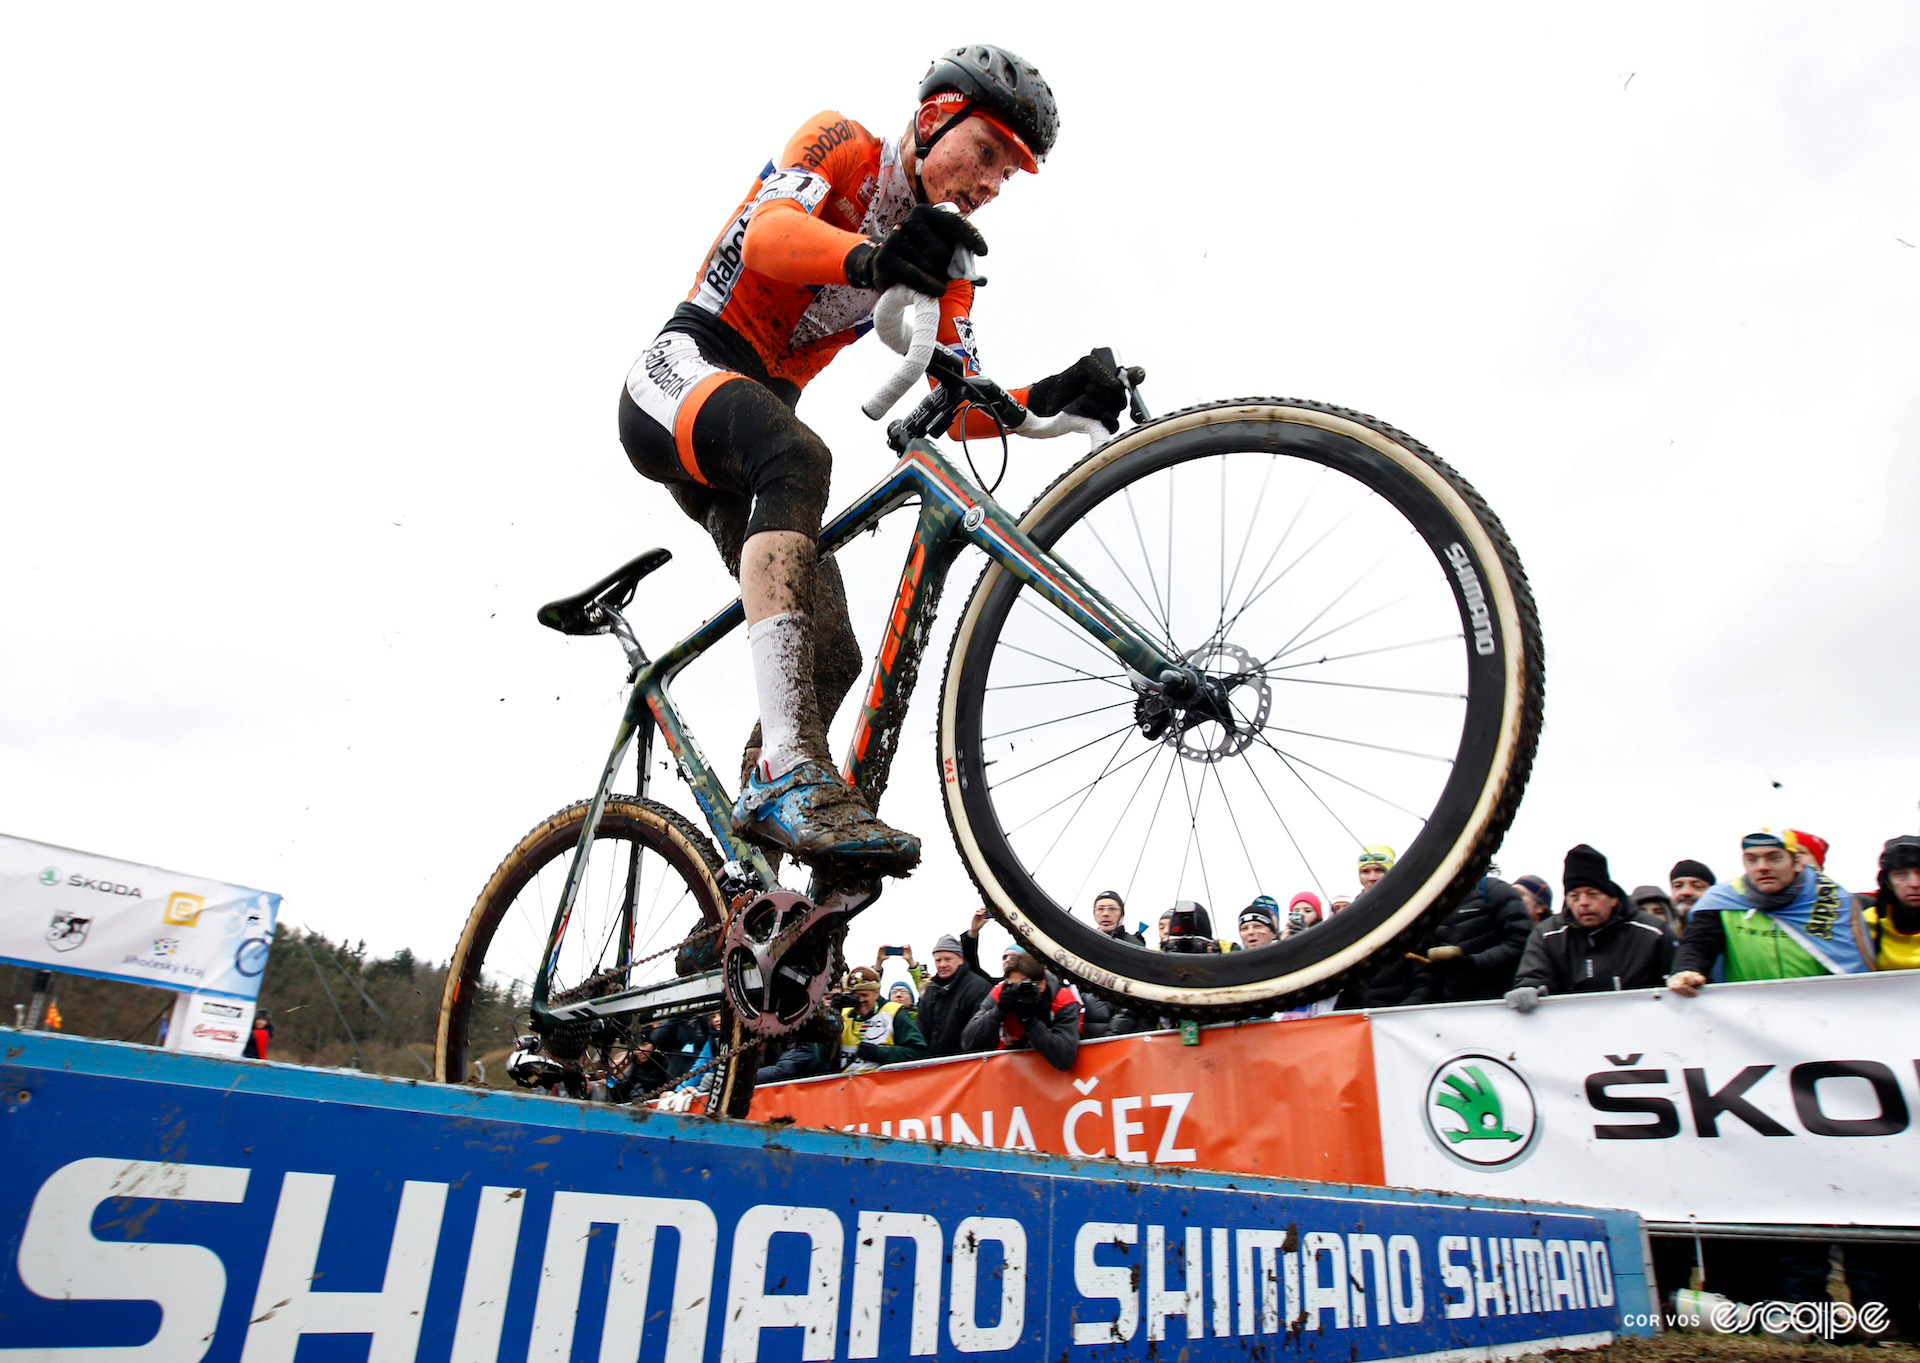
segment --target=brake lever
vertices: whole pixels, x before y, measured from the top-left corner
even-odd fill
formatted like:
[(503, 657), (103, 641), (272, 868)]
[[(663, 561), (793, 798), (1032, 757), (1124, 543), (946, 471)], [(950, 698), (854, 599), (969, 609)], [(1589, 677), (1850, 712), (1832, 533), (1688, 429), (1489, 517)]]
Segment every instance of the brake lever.
[(1120, 366), (1111, 347), (1098, 347), (1092, 353), (1095, 359), (1112, 368), (1119, 376), (1127, 394), (1129, 415), (1135, 424), (1143, 424), (1152, 418), (1140, 394), (1137, 386), (1145, 381), (1145, 370), (1137, 366)]

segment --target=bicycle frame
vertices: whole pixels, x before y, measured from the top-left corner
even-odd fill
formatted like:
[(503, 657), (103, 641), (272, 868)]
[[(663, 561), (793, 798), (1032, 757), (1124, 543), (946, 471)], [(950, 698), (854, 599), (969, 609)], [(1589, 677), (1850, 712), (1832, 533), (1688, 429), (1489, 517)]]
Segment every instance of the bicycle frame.
[[(1085, 583), (1067, 562), (1035, 545), (993, 499), (960, 475), (929, 441), (910, 442), (889, 475), (823, 529), (818, 550), (829, 556), (917, 496), (921, 507), (881, 646), (874, 662), (842, 773), (879, 805), (947, 572), (967, 543), (977, 547), (1109, 649), (1134, 675), (1137, 689), (1154, 690), (1187, 671), (1185, 661), (1164, 653), (1126, 614)], [(654, 661), (639, 655), (630, 698), (580, 836), (533, 991), (532, 1012), (549, 1016), (548, 992), (554, 957), (567, 925), (593, 837), (630, 744), (640, 742), (640, 795), (645, 793), (652, 727), (657, 727), (720, 847), (765, 889), (777, 888), (777, 879), (761, 851), (731, 829), (732, 798), (714, 773), (671, 700), (668, 687), (680, 671), (744, 622), (743, 604), (737, 599)], [(627, 964), (628, 944), (622, 941), (618, 965)], [(627, 921), (622, 935), (630, 940), (633, 924)]]

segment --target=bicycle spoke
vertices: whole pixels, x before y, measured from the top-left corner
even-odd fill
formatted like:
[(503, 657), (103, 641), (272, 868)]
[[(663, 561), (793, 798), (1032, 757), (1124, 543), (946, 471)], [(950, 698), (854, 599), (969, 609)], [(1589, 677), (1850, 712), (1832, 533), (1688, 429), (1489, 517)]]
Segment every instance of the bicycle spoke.
[(1284, 654), (1297, 640), (1317, 623), (1342, 600), (1357, 588), (1397, 551), (1397, 546), (1383, 554), (1317, 612), (1282, 645), (1279, 653)]
[(1090, 520), (1083, 523), (1084, 528), (1091, 534), (1119, 575), (1119, 579), (1147, 612), (1151, 623), (1161, 632), (1160, 641), (1166, 643), (1170, 651), (1178, 651), (1172, 643), (1170, 626), (1160, 619), (1155, 603), (1149, 602), (1139, 590), (1137, 584), (1137, 576), (1124, 569), (1097, 527)]
[(1337, 688), (1465, 701), (1469, 698), (1462, 692), (1444, 692), (1421, 689), (1345, 682), (1323, 679), (1281, 676), (1273, 679), (1291, 684), (1324, 686)]
[[(1162, 745), (1155, 744), (1146, 748), (1110, 771), (1104, 770), (1091, 781), (1075, 789), (1006, 831), (1006, 836), (1010, 839), (1041, 818), (1084, 792), (1089, 792), (1103, 780), (1159, 750)], [(1126, 742), (1123, 734), (1122, 745)]]
[[(1355, 626), (1400, 604), (1408, 599), (1408, 594), (1403, 594), (1381, 605), (1373, 608), (1345, 622), (1311, 638), (1294, 645), (1291, 651), (1296, 652)], [(1287, 650), (1278, 650), (1261, 664), (1263, 670), (1282, 657), (1287, 656)], [(1455, 633), (1454, 638), (1465, 637)]]
[(1013, 729), (982, 737), (981, 742), (984, 743), (1075, 719), (1125, 706), (1130, 706), (1135, 703), (1130, 699), (1113, 702), (1053, 719), (1042, 720)]
[(1167, 789), (1170, 784), (1174, 766), (1178, 766), (1180, 760), (1176, 754), (1163, 783), (1145, 832), (1142, 838), (1140, 852), (1128, 882), (1128, 896), (1132, 897), (1134, 885), (1137, 881), (1140, 867), (1148, 847), (1152, 845), (1152, 832), (1157, 823), (1160, 810), (1163, 806)]
[(1261, 669), (1269, 675), (1305, 667), (1317, 666), (1356, 658), (1383, 654), (1432, 645), (1436, 643), (1460, 641), (1465, 637), (1457, 631), (1453, 633), (1398, 644), (1334, 655), (1324, 655), (1317, 659), (1288, 664), (1277, 668), (1273, 667), (1271, 661)]
[[(1095, 854), (1087, 872), (1072, 897), (1072, 902), (1077, 902), (1085, 891), (1087, 883), (1133, 807), (1134, 803), (1150, 778), (1154, 764), (1162, 753), (1168, 751), (1163, 744), (1155, 744), (1149, 751), (1151, 759), (1118, 817), (1113, 821), (1106, 838)], [(1131, 898), (1133, 881), (1129, 880), (1127, 894)]]
[(1109, 676), (1098, 676), (1087, 674), (1080, 676), (1021, 683), (991, 684), (984, 687), (984, 692), (990, 692), (1075, 684), (1087, 680), (1106, 681), (1124, 686), (1124, 673), (1116, 673)]
[(1281, 813), (1258, 773), (1249, 765), (1247, 770), (1269, 807), (1310, 878), (1324, 901), (1328, 898), (1319, 876), (1307, 854), (1301, 846), (1285, 816)]
[[(1094, 787), (1113, 769), (1113, 763), (1128, 741), (1128, 735), (1123, 734), (1098, 776), (1082, 788), (1085, 792), (1079, 804), (1063, 825), (1046, 851), (1035, 864), (1033, 868), (1035, 875), (1039, 873), (1077, 819), (1092, 796)], [(1065, 802), (1064, 799), (1050, 806), (1050, 810)]]
[[(1132, 491), (1131, 486), (1122, 492), (1133, 526), (1155, 601), (1161, 601), (1159, 584), (1153, 573), (1152, 557), (1147, 547), (1137, 512), (1133, 504)], [(1169, 611), (1162, 611), (1156, 617), (1161, 623), (1166, 635), (1170, 639), (1173, 635)]]
[(1124, 683), (1111, 681), (1111, 679), (1087, 672), (1046, 656), (1003, 641), (1001, 647), (1010, 651), (1024, 655), (1074, 673), (1080, 678), (1095, 680), (1108, 681), (1112, 684), (1125, 687)]
[[(1280, 461), (1268, 458), (1260, 489), (1249, 518), (1247, 535), (1243, 540), (1232, 577), (1224, 586), (1221, 594), (1220, 611), (1215, 630), (1215, 638), (1224, 632), (1227, 607), (1253, 539), (1254, 531), (1259, 522), (1259, 511), (1264, 502), (1273, 473)], [(1292, 527), (1291, 522), (1272, 554), (1277, 555)], [(1294, 524), (1304, 512), (1307, 503), (1303, 502), (1296, 512)], [(1226, 461), (1221, 461), (1223, 487)], [(1307, 501), (1311, 500), (1315, 490), (1310, 488)], [(1322, 468), (1321, 477), (1326, 474)]]
[(997, 780), (993, 784), (996, 790), (1002, 789), (1013, 781), (1044, 768), (1108, 739), (1132, 729), (1134, 726), (1130, 719), (1128, 723), (1033, 766), (1025, 769), (1013, 776)]
[(1280, 732), (1342, 744), (1366, 748), (1451, 765), (1455, 759), (1451, 757), (1417, 752), (1405, 749), (1356, 740), (1269, 724), (1261, 727), (1261, 732)]

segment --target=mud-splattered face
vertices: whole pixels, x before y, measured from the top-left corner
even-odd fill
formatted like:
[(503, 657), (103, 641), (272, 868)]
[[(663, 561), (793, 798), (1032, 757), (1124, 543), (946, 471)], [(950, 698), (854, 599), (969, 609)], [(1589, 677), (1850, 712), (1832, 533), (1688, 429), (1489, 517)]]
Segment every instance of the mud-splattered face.
[(993, 200), (1021, 166), (1021, 156), (1012, 139), (979, 117), (969, 116), (947, 133), (931, 149), (919, 167), (922, 185), (930, 203), (953, 202), (967, 217)]

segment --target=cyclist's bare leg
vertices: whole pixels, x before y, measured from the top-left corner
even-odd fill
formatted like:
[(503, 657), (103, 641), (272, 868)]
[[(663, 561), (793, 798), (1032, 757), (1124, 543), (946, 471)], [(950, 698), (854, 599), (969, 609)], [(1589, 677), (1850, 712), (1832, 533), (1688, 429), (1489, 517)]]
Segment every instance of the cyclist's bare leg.
[(862, 862), (882, 873), (903, 874), (919, 861), (919, 841), (878, 821), (862, 795), (847, 784), (831, 762), (814, 682), (816, 673), (813, 611), (820, 574), (814, 539), (798, 532), (774, 530), (755, 533), (745, 541), (741, 563), (742, 599), (748, 621), (764, 743), (761, 758), (747, 780), (734, 814), (736, 828), (762, 842), (803, 856)]

